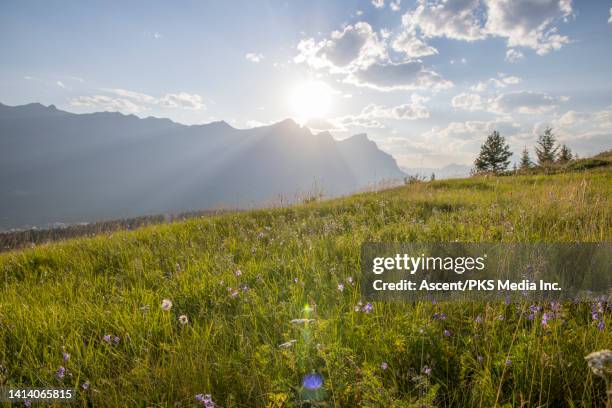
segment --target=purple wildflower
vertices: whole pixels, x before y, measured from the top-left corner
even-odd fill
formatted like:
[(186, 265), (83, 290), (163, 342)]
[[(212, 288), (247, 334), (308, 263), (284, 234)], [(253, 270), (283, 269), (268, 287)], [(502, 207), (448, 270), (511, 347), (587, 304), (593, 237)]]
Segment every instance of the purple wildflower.
[(449, 330), (445, 329), (443, 333), (444, 337), (450, 337), (452, 334)]
[(55, 375), (57, 379), (61, 379), (65, 376), (65, 372), (67, 370), (62, 366), (60, 366)]
[(477, 360), (479, 363), (483, 362), (484, 359), (483, 356), (479, 355), (477, 356)]
[(387, 370), (388, 368), (388, 363), (384, 362), (382, 362), (380, 366), (382, 370)]
[(353, 285), (353, 281), (354, 282), (352, 277), (350, 275), (347, 279), (347, 282), (351, 285)]
[(511, 365), (512, 361), (511, 359), (506, 359), (505, 361), (505, 365), (507, 366)]
[(369, 313), (373, 310), (373, 306), (372, 304), (368, 302), (367, 304), (362, 307), (362, 311), (365, 313)]
[(598, 326), (597, 326), (600, 331), (603, 331), (605, 328), (605, 323), (603, 319), (600, 322), (599, 320)]
[(85, 381), (81, 386), (82, 389), (84, 390), (88, 390), (90, 385), (89, 381)]
[(240, 269), (239, 269), (235, 271), (235, 276), (238, 277), (242, 275), (242, 273)]
[(544, 313), (542, 316), (541, 323), (543, 327), (547, 327), (550, 317), (548, 313)]
[(111, 335), (109, 334), (105, 335), (104, 335), (102, 339), (105, 342), (109, 344), (111, 343)]
[(527, 318), (529, 321), (533, 321), (535, 317), (536, 316), (532, 313), (528, 315)]
[(476, 323), (479, 324), (483, 322), (483, 319), (481, 315), (478, 315), (475, 320)]
[(28, 407), (27, 408), (31, 407), (32, 403), (30, 400), (25, 400), (24, 403), (24, 407)]
[(305, 375), (302, 383), (303, 387), (309, 390), (317, 390), (321, 388), (323, 384), (323, 378), (318, 374), (313, 372), (313, 373)]
[(423, 373), (428, 376), (431, 375), (432, 369), (428, 366), (424, 366), (422, 370)]
[(120, 340), (121, 339), (117, 336), (114, 336), (113, 339), (113, 344), (117, 345), (118, 343), (119, 345)]
[(62, 353), (63, 359), (63, 361), (66, 362), (70, 359), (70, 354), (65, 352)]
[(339, 283), (337, 289), (338, 287), (338, 289), (341, 293), (344, 289), (344, 284), (340, 283)]

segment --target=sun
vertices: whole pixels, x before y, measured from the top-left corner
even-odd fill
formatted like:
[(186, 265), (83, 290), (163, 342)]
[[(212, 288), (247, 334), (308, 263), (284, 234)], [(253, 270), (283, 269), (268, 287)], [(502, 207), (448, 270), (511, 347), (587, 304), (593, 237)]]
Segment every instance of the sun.
[(292, 113), (297, 121), (303, 123), (312, 119), (323, 119), (329, 112), (332, 106), (334, 92), (326, 83), (319, 81), (310, 81), (299, 84), (295, 87), (290, 94), (289, 99), (290, 106)]

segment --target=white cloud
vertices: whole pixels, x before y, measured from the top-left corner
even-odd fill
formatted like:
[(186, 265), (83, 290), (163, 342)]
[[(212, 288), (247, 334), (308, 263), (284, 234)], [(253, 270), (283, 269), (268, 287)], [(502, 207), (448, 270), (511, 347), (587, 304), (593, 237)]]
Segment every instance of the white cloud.
[(396, 12), (401, 10), (401, 0), (391, 0), (390, 5), (389, 5), (392, 11), (396, 11)]
[(155, 32), (153, 35), (153, 36), (155, 39), (159, 39), (162, 38), (162, 34), (158, 32)]
[(508, 47), (515, 47), (520, 46), (534, 49), (539, 55), (543, 55), (553, 50), (557, 50), (569, 42), (569, 37), (557, 34), (558, 29), (553, 25), (556, 21), (569, 18), (573, 13), (571, 0), (542, 0), (538, 1), (520, 0), (487, 0), (487, 16), (486, 29), (489, 34), (506, 38)]
[(509, 48), (506, 53), (506, 60), (511, 63), (515, 63), (525, 58), (524, 54), (520, 51), (513, 48)]
[(479, 82), (475, 85), (471, 86), (470, 89), (475, 92), (484, 92), (492, 88), (500, 89), (512, 85), (518, 84), (522, 81), (521, 78), (514, 76), (510, 76), (503, 74), (499, 74), (499, 78), (491, 78), (488, 80)]
[(608, 20), (608, 23), (612, 23), (612, 9), (611, 7), (609, 11), (610, 15), (610, 16)]
[(370, 104), (363, 108), (360, 113), (352, 115), (347, 115), (326, 121), (309, 122), (307, 126), (315, 130), (322, 130), (347, 131), (349, 127), (374, 128), (386, 128), (380, 120), (414, 120), (426, 118), (430, 117), (430, 111), (423, 103), (430, 99), (416, 94), (412, 94), (410, 101), (407, 103), (392, 107), (388, 107), (383, 105)]
[(372, 5), (376, 8), (383, 8), (385, 4), (384, 5), (384, 0), (371, 0)]
[(508, 113), (515, 112), (525, 114), (539, 114), (548, 112), (558, 107), (559, 103), (567, 101), (570, 98), (563, 96), (559, 97), (551, 96), (541, 92), (523, 91), (518, 91), (501, 94), (490, 101), (488, 109), (492, 112), (501, 113)]
[(482, 110), (484, 108), (482, 99), (479, 94), (469, 93), (461, 93), (452, 98), (451, 103), (454, 108), (462, 109), (470, 111)]
[(158, 103), (162, 106), (169, 108), (173, 108), (191, 110), (203, 110), (206, 108), (201, 96), (196, 94), (191, 94), (184, 92), (177, 93), (169, 93), (158, 99)]
[(554, 25), (559, 21), (565, 21), (574, 15), (570, 0), (418, 0), (416, 8), (403, 15), (402, 22), (405, 29), (411, 33), (420, 32), (425, 38), (440, 37), (468, 41), (480, 40), (491, 36), (505, 38), (509, 49), (506, 58), (513, 63), (525, 56), (516, 47), (531, 48), (541, 55), (559, 49), (570, 41), (568, 37), (558, 33), (558, 28)]
[(405, 30), (398, 35), (392, 43), (392, 47), (395, 51), (404, 53), (408, 58), (417, 58), (436, 54), (438, 53), (437, 49), (427, 44), (416, 36), (416, 32)]
[(86, 107), (100, 109), (110, 111), (117, 111), (125, 113), (138, 113), (143, 112), (155, 107), (190, 110), (202, 110), (206, 109), (203, 99), (200, 95), (183, 92), (173, 93), (168, 93), (160, 97), (156, 97), (146, 94), (118, 88), (102, 89), (101, 90), (114, 96), (103, 95), (85, 96), (74, 98), (70, 101), (71, 105), (77, 107)]
[(263, 54), (259, 53), (247, 53), (246, 55), (245, 53), (245, 58), (249, 61), (256, 63), (257, 63), (261, 62), (264, 58)]
[(294, 63), (305, 63), (315, 69), (327, 68), (331, 73), (345, 73), (369, 66), (375, 62), (388, 59), (386, 45), (380, 35), (376, 33), (367, 22), (359, 22), (354, 25), (348, 25), (341, 31), (333, 31), (329, 38), (317, 42), (312, 38), (301, 40), (297, 47), (299, 53), (294, 59)]
[(404, 15), (402, 20), (404, 26), (410, 29), (419, 28), (425, 37), (445, 37), (453, 39), (471, 41), (482, 39), (486, 36), (481, 23), (480, 12), (481, 6), (479, 0), (458, 0), (438, 1), (418, 0), (418, 5), (415, 10), (409, 12)]
[(57, 86), (63, 89), (67, 89), (67, 87), (62, 81), (58, 80), (57, 79), (56, 84)]
[(83, 107), (97, 109), (95, 110), (116, 111), (131, 114), (133, 114), (142, 112), (147, 109), (128, 100), (123, 98), (116, 98), (103, 95), (96, 95), (92, 96), (82, 96), (74, 98), (70, 100), (70, 105), (74, 107)]
[(445, 128), (435, 127), (423, 135), (426, 140), (442, 147), (452, 144), (464, 145), (470, 141), (477, 141), (484, 140), (488, 134), (495, 130), (499, 131), (502, 135), (508, 137), (516, 134), (521, 131), (521, 127), (518, 123), (506, 118), (499, 118), (491, 121), (477, 121), (451, 122)]
[(374, 64), (362, 70), (353, 73), (347, 78), (347, 82), (360, 86), (368, 87), (382, 91), (405, 90), (429, 90), (436, 91), (449, 88), (453, 86), (452, 82), (445, 79), (437, 73), (424, 65), (423, 63), (417, 60), (398, 63)]

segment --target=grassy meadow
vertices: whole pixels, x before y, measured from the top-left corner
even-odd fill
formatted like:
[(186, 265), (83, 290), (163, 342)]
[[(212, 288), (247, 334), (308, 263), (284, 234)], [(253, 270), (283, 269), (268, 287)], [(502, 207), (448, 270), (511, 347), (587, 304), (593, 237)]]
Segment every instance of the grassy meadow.
[(208, 394), (217, 407), (363, 406), (368, 407), (601, 407), (606, 403), (605, 381), (591, 374), (583, 357), (590, 352), (612, 347), (612, 304), (400, 303), (369, 303), (361, 298), (359, 256), (362, 241), (399, 242), (533, 242), (612, 241), (612, 169), (608, 167), (573, 173), (474, 178), (417, 183), (392, 189), (288, 207), (206, 217), (54, 243), (0, 254), (0, 385), (77, 388), (76, 406), (133, 407), (183, 407), (212, 405), (201, 394)]

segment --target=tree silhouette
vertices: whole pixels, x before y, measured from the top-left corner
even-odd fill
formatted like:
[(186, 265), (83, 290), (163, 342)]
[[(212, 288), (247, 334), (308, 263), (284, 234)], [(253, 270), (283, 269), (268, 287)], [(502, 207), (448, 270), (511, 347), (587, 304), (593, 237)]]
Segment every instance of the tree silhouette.
[(512, 154), (510, 151), (509, 146), (506, 142), (504, 137), (502, 137), (498, 131), (493, 131), (487, 138), (481, 149), (479, 156), (475, 159), (475, 165), (477, 172), (486, 172), (490, 171), (495, 173), (499, 173), (506, 170), (509, 164), (509, 159)]
[(522, 152), (521, 159), (520, 158), (519, 168), (522, 170), (526, 170), (532, 167), (533, 165), (532, 161), (531, 161), (527, 147), (525, 146)]
[(561, 147), (557, 160), (558, 163), (563, 164), (568, 162), (573, 159), (573, 156), (571, 150), (567, 145), (563, 144)]
[(537, 144), (535, 149), (539, 166), (547, 166), (555, 162), (557, 156), (558, 146), (556, 146), (556, 139), (552, 132), (552, 128), (548, 127), (544, 130), (544, 133), (538, 137)]

